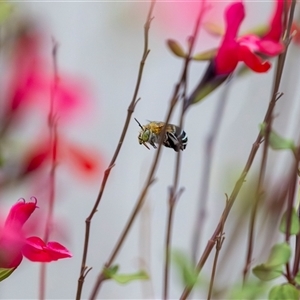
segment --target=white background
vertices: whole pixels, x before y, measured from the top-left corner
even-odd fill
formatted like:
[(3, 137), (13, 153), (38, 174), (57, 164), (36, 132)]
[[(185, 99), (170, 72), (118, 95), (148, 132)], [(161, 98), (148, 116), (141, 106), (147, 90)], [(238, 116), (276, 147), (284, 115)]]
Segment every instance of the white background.
[[(59, 69), (83, 77), (89, 82), (93, 96), (94, 111), (84, 122), (71, 124), (64, 132), (73, 140), (99, 149), (107, 167), (117, 145), (134, 89), (143, 48), (143, 29), (149, 2), (45, 2), (16, 3), (18, 8), (39, 21), (50, 41), (52, 35), (60, 44), (58, 57)], [(201, 250), (212, 234), (225, 203), (225, 193), (230, 194), (237, 176), (241, 172), (257, 134), (270, 98), (274, 67), (266, 74), (249, 74), (233, 82), (216, 146), (212, 170), (206, 223), (202, 235)], [(141, 215), (135, 223), (116, 261), (122, 273), (134, 272), (143, 267), (149, 272), (151, 280), (147, 282), (134, 282), (124, 286), (111, 282), (105, 282), (98, 299), (119, 299), (162, 298), (164, 244), (166, 225), (168, 190), (172, 183), (176, 153), (171, 149), (164, 148), (155, 182), (151, 188)], [(96, 277), (112, 250), (123, 228), (143, 186), (155, 153), (154, 149), (149, 150), (138, 144), (137, 137), (139, 128), (132, 118), (124, 144), (108, 181), (99, 209), (92, 222), (91, 236), (87, 264), (93, 268), (86, 278), (82, 298), (88, 298)], [(182, 23), (179, 15), (175, 17), (171, 14), (175, 2), (158, 2), (154, 10), (154, 19), (151, 24), (149, 44), (151, 51), (147, 60), (140, 90), (138, 95), (141, 99), (133, 115), (143, 124), (150, 120), (164, 120), (172, 91), (181, 71), (182, 61), (170, 53), (166, 46), (166, 39), (173, 38), (186, 46), (186, 38), (192, 31), (194, 19), (190, 19), (190, 23)], [(82, 253), (86, 218), (90, 212), (98, 192), (102, 176), (93, 184), (86, 184), (63, 169), (58, 169), (56, 215), (63, 223), (68, 234), (67, 246), (73, 254), (73, 258), (63, 260), (50, 264), (47, 269), (47, 299), (74, 299), (76, 292)], [(222, 101), (222, 88), (219, 88), (202, 103), (194, 106), (188, 111), (184, 128), (189, 138), (188, 146), (182, 154), (182, 170), (179, 185), (185, 189), (176, 207), (172, 240), (173, 248), (184, 250), (187, 255), (191, 254), (192, 231), (195, 220), (204, 158), (204, 145), (218, 101)], [(275, 121), (277, 131), (289, 137), (297, 137), (299, 124), (299, 74), (299, 48), (293, 45), (290, 50), (286, 72), (281, 91), (285, 93), (277, 108), (278, 115)], [(8, 279), (1, 283), (0, 298), (5, 299), (36, 299), (38, 295), (39, 265), (25, 260)], [(241, 239), (238, 248), (225, 258), (228, 263), (232, 260), (231, 267), (220, 271), (217, 281), (220, 287), (228, 286), (240, 278), (245, 257), (245, 239)], [(247, 18), (243, 24), (244, 30), (268, 21), (272, 9), (272, 2), (246, 2)], [(190, 92), (201, 77), (206, 64), (197, 62), (192, 64), (189, 87)], [(170, 298), (178, 298), (183, 288), (174, 268), (171, 269)], [(202, 31), (196, 52), (218, 45), (218, 39), (211, 38)], [(21, 188), (10, 193), (11, 203), (21, 197), (30, 198), (30, 191)], [(271, 155), (270, 165), (273, 177), (278, 177), (284, 172), (273, 165), (275, 154)], [(206, 296), (207, 289), (193, 295), (199, 299)], [(209, 265), (203, 272), (203, 278), (209, 279), (210, 271)], [(179, 106), (171, 121), (178, 124)], [(291, 158), (287, 153), (283, 158)]]

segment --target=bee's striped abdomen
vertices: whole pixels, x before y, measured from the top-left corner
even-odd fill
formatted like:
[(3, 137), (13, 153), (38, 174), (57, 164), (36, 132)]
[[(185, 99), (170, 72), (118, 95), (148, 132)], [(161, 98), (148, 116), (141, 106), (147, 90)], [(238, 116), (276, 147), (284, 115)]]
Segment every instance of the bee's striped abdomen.
[(166, 138), (164, 142), (164, 145), (167, 147), (172, 148), (177, 152), (180, 150), (184, 150), (186, 147), (188, 140), (188, 138), (184, 130), (181, 130), (181, 129), (177, 127), (175, 133), (170, 132), (166, 132)]
[(183, 129), (181, 133), (178, 137), (178, 138), (181, 142), (181, 145), (183, 149), (182, 150), (186, 148), (188, 142), (188, 138), (186, 133)]

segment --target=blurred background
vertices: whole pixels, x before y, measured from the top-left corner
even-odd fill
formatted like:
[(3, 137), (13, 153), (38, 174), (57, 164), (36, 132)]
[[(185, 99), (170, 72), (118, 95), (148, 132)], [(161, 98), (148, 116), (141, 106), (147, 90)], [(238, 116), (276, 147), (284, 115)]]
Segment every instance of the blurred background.
[[(0, 29), (7, 42), (1, 49), (1, 100), (4, 108), (10, 98), (11, 80), (23, 72), (22, 55), (29, 55), (27, 69), (36, 68), (51, 77), (53, 72), (51, 53), (54, 39), (58, 44), (57, 63), (63, 98), (71, 101), (62, 106), (57, 125), (63, 153), (57, 166), (55, 217), (51, 239), (61, 242), (72, 252), (73, 258), (48, 264), (46, 299), (74, 299), (80, 270), (86, 220), (96, 200), (103, 174), (111, 159), (119, 139), (134, 90), (143, 49), (143, 29), (150, 3), (142, 1), (119, 1), (115, 2), (32, 2), (12, 3), (12, 12)], [(245, 164), (268, 105), (272, 89), (274, 67), (266, 74), (249, 73), (234, 79), (231, 85), (214, 151), (205, 220), (201, 233), (199, 256), (215, 228), (226, 201), (225, 193), (230, 194), (237, 179)], [(164, 253), (169, 191), (173, 178), (176, 154), (172, 149), (163, 148), (158, 170), (144, 206), (116, 260), (122, 274), (144, 269), (150, 274), (150, 280), (120, 285), (110, 281), (104, 283), (98, 299), (158, 299), (162, 298)], [(139, 127), (132, 118), (121, 152), (111, 173), (98, 210), (93, 219), (87, 264), (92, 268), (85, 280), (82, 299), (88, 298), (97, 276), (111, 252), (123, 228), (145, 182), (155, 154), (155, 149), (149, 150), (137, 143)], [(167, 39), (175, 39), (187, 50), (187, 37), (192, 33), (199, 6), (197, 2), (158, 2), (155, 6), (150, 31), (149, 43), (150, 53), (146, 62), (139, 94), (140, 99), (133, 114), (144, 125), (148, 120), (163, 121), (184, 62), (172, 54), (165, 43)], [(10, 159), (3, 172), (9, 175), (1, 190), (1, 215), (5, 215), (13, 203), (22, 198), (37, 197), (39, 209), (35, 213), (35, 218), (43, 218), (47, 210), (49, 165), (16, 180), (17, 167), (32, 157), (35, 150), (45, 149), (49, 132), (47, 121), (49, 104), (45, 87), (39, 77), (33, 84), (39, 91), (29, 95), (30, 103), (16, 115), (2, 144), (3, 160)], [(190, 108), (186, 116), (184, 128), (189, 138), (187, 148), (182, 153), (180, 184), (184, 191), (176, 205), (172, 238), (172, 248), (181, 250), (191, 258), (193, 233), (203, 177), (203, 166), (206, 158), (205, 143), (219, 102), (223, 100), (224, 87), (220, 87), (199, 104)], [(244, 191), (232, 212), (225, 230), (224, 255), (220, 259), (222, 265), (216, 279), (216, 287), (221, 290), (240, 281), (245, 256), (248, 214), (240, 215), (244, 208), (242, 200), (248, 197), (262, 156), (259, 152)], [(291, 44), (280, 90), (284, 95), (277, 105), (274, 127), (281, 135), (297, 140), (299, 132), (299, 45)], [(24, 259), (18, 269), (7, 279), (1, 283), (0, 298), (5, 299), (34, 299), (38, 298), (39, 266)], [(242, 33), (269, 21), (274, 7), (274, 2), (245, 2), (246, 16), (241, 29)], [(288, 153), (271, 151), (267, 171), (269, 187), (276, 186), (287, 172), (292, 156)], [(211, 2), (211, 8), (204, 19), (224, 27), (223, 12), (228, 2)], [(195, 52), (200, 52), (217, 46), (221, 40), (201, 29)], [(205, 62), (192, 62), (189, 76), (189, 91), (191, 92), (200, 79), (207, 65)], [(178, 299), (184, 287), (176, 269), (172, 264), (169, 298)], [(202, 272), (203, 285), (195, 289), (193, 297), (198, 300), (207, 296), (207, 287), (202, 287), (209, 280), (212, 257)], [(258, 256), (263, 249), (258, 246), (254, 251), (255, 264), (266, 256)], [(180, 110), (179, 104), (170, 122), (178, 125)], [(238, 225), (245, 229), (243, 233), (233, 231)], [(265, 236), (259, 231), (256, 236), (264, 240)], [(231, 238), (235, 243), (228, 247)], [(5, 108), (1, 116), (5, 119)]]

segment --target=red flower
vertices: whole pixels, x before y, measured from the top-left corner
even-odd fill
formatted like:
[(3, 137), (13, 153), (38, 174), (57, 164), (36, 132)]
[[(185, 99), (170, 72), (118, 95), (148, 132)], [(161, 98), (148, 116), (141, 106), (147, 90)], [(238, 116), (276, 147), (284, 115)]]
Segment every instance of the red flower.
[(28, 259), (32, 261), (39, 262), (49, 262), (58, 260), (58, 259), (71, 257), (70, 253), (65, 247), (60, 244), (56, 242), (48, 242), (47, 244), (41, 239), (37, 237), (31, 237), (26, 239), (26, 243), (23, 247), (22, 252), (24, 256)]
[[(72, 174), (78, 175), (87, 180), (98, 179), (103, 164), (101, 154), (94, 149), (80, 146), (73, 143), (63, 136), (61, 134), (58, 138), (56, 152), (56, 159), (60, 165), (66, 165), (72, 169)], [(24, 176), (37, 171), (44, 166), (48, 166), (51, 161), (52, 149), (49, 141), (40, 137), (37, 144), (29, 150), (24, 159), (20, 177)]]
[(11, 208), (4, 225), (0, 230), (0, 268), (11, 269), (15, 269), (21, 263), (23, 256), (32, 261), (43, 262), (49, 262), (64, 258), (71, 257), (71, 253), (64, 247), (60, 244), (56, 242), (48, 242), (46, 245), (39, 237), (30, 237), (26, 238), (22, 229), (24, 224), (37, 207), (37, 201), (34, 197), (35, 202), (27, 202), (23, 199), (17, 203)]
[(269, 30), (262, 38), (255, 35), (248, 35), (238, 38), (237, 36), (239, 28), (245, 16), (244, 7), (243, 3), (241, 2), (234, 3), (229, 6), (226, 12), (225, 17), (227, 26), (225, 35), (224, 35), (222, 43), (215, 58), (216, 75), (224, 75), (232, 73), (239, 62), (243, 62), (251, 69), (256, 72), (267, 72), (271, 66), (270, 62), (263, 61), (259, 54), (269, 56), (276, 56), (284, 50), (284, 46), (279, 42), (282, 31), (282, 18), (283, 4), (282, 0), (278, 0), (276, 11), (269, 26)]

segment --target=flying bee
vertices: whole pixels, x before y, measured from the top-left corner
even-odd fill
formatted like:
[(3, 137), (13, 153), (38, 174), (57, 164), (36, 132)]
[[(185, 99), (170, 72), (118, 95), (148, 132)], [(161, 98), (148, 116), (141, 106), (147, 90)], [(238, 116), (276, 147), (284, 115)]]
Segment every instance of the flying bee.
[(141, 130), (138, 136), (139, 144), (143, 144), (146, 148), (150, 149), (147, 144), (148, 143), (156, 149), (158, 147), (154, 144), (159, 144), (162, 138), (162, 144), (167, 147), (172, 148), (177, 152), (185, 149), (188, 141), (188, 138), (184, 130), (177, 126), (172, 124), (167, 124), (165, 134), (163, 137), (162, 133), (165, 123), (163, 122), (157, 122), (153, 121), (146, 125), (142, 126), (137, 119), (135, 119), (139, 126), (140, 126)]

